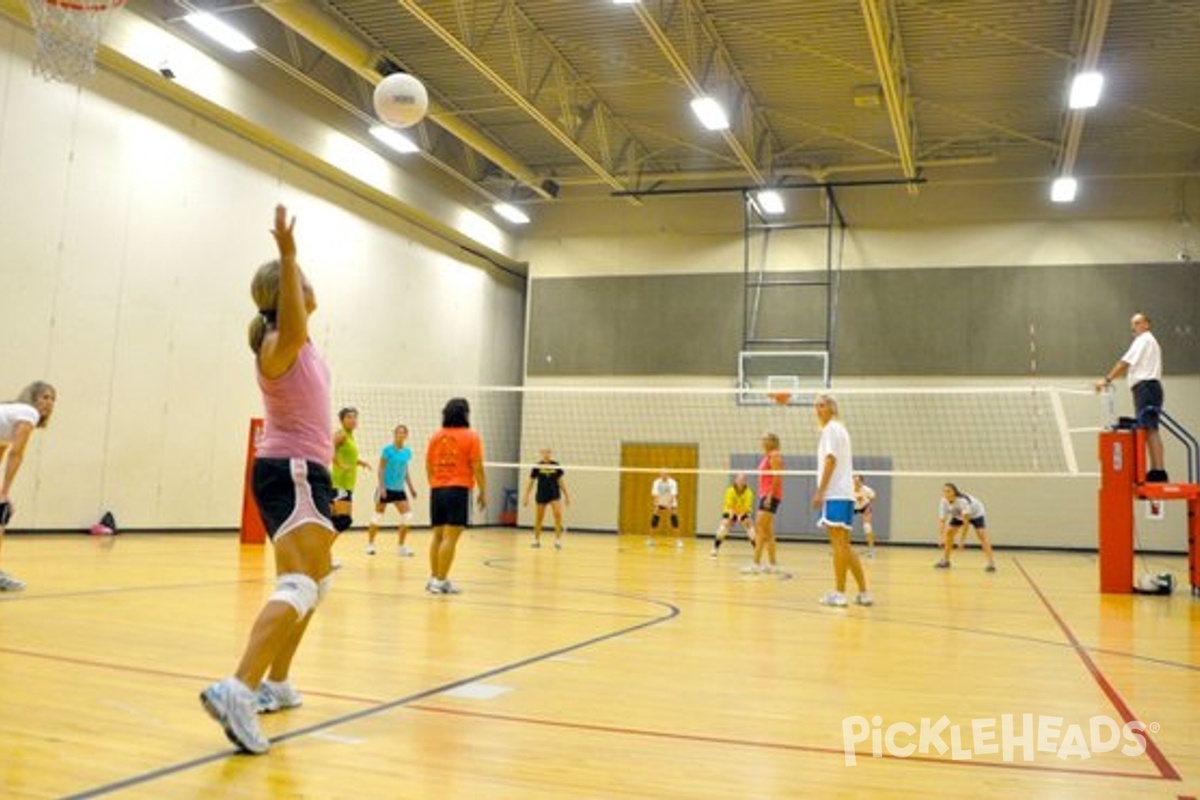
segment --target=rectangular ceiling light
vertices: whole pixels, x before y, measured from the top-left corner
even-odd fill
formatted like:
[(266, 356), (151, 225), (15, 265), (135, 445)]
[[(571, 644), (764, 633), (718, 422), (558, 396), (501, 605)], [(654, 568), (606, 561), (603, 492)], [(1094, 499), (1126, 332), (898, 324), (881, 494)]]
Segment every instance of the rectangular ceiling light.
[(194, 28), (228, 49), (238, 53), (254, 51), (257, 47), (252, 40), (231, 26), (209, 13), (203, 12), (194, 12), (183, 16), (184, 21)]
[(1077, 180), (1074, 177), (1064, 176), (1054, 180), (1051, 189), (1051, 201), (1058, 203), (1069, 203), (1074, 201), (1076, 197), (1078, 186)]
[(764, 215), (779, 215), (784, 213), (786, 209), (782, 195), (778, 191), (772, 190), (764, 190), (758, 192), (755, 196), (755, 202)]
[(382, 125), (376, 125), (369, 128), (369, 133), (378, 140), (392, 149), (400, 153), (410, 153), (419, 152), (419, 147), (409, 138), (395, 129)]
[(530, 217), (520, 209), (508, 203), (496, 203), (492, 208), (498, 215), (515, 224), (526, 224), (530, 222)]
[(630, 5), (637, 4), (641, 0), (613, 0), (614, 5)]
[(1069, 106), (1073, 109), (1093, 108), (1098, 104), (1104, 81), (1103, 76), (1097, 72), (1086, 72), (1076, 75), (1072, 83), (1069, 99)]
[(730, 126), (729, 121), (724, 108), (713, 97), (703, 96), (691, 100), (691, 109), (705, 128), (711, 131), (727, 130)]

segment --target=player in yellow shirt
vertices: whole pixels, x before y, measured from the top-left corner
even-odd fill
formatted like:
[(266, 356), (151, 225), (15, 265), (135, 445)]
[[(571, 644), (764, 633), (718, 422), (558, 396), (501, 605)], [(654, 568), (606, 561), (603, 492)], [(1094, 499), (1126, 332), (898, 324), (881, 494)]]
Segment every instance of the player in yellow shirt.
[(754, 491), (748, 486), (745, 474), (738, 473), (735, 477), (732, 485), (726, 489), (724, 497), (722, 519), (716, 534), (710, 556), (716, 557), (721, 546), (734, 524), (741, 524), (752, 544), (754, 543), (755, 535), (752, 519), (755, 497)]

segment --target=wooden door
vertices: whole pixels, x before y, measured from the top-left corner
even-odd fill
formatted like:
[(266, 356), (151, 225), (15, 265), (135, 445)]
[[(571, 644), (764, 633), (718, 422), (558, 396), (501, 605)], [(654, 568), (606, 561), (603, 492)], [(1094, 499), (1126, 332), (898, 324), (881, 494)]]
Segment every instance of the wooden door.
[(626, 442), (622, 445), (621, 461), (619, 533), (647, 536), (653, 504), (651, 493), (652, 484), (662, 469), (667, 469), (679, 485), (679, 504), (680, 532), (682, 536), (694, 536), (696, 527), (698, 446), (690, 443), (650, 443)]

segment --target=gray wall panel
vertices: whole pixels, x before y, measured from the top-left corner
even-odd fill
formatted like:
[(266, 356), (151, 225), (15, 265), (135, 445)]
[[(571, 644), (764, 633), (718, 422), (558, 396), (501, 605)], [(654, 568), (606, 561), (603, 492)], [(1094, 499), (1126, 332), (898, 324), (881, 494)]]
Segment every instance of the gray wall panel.
[[(1094, 374), (1108, 369), (1128, 345), (1127, 317), (1137, 309), (1152, 315), (1169, 374), (1200, 374), (1200, 267), (1188, 263), (1139, 266), (1008, 267), (851, 271), (841, 274), (833, 363), (835, 375), (1006, 376), (1030, 375), (1032, 354), (1039, 374)], [(530, 292), (529, 374), (534, 376), (577, 375), (734, 375), (742, 337), (743, 285), (741, 272), (715, 275), (533, 279)], [(765, 290), (760, 308), (759, 335), (820, 337), (823, 330), (822, 288)]]

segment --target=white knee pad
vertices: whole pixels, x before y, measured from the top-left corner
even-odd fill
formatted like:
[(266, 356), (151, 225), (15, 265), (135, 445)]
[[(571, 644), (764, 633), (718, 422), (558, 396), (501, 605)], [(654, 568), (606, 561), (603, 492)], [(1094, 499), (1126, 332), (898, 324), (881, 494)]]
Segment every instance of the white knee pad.
[(303, 618), (315, 607), (319, 599), (319, 589), (316, 581), (303, 573), (288, 573), (278, 576), (276, 590), (270, 597), (269, 601), (285, 602), (292, 606), (296, 611), (299, 617)]
[(383, 513), (376, 512), (372, 514), (370, 520), (370, 524), (377, 527), (383, 523), (384, 517)]
[(863, 527), (865, 534), (873, 534), (873, 527), (871, 523), (864, 523)]
[(413, 518), (413, 513), (410, 511), (406, 512), (402, 512), (400, 516), (400, 520), (402, 524), (406, 526), (410, 526), (412, 522)]
[(317, 586), (317, 605), (321, 602), (332, 586), (335, 573), (331, 573), (321, 580)]

